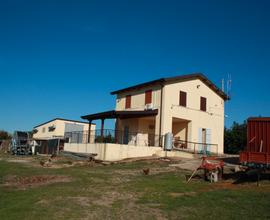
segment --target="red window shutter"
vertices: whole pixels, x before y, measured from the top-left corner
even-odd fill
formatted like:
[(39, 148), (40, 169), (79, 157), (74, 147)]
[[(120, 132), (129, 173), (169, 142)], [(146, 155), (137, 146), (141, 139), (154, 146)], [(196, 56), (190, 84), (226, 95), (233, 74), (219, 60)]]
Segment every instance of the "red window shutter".
[(125, 107), (126, 109), (131, 108), (131, 95), (127, 95), (126, 98)]
[(152, 90), (149, 90), (145, 91), (145, 104), (148, 104), (152, 103)]
[(182, 106), (186, 107), (187, 105), (187, 93), (183, 91), (180, 91), (180, 95), (179, 96), (180, 100), (179, 101), (179, 105)]
[(200, 110), (202, 111), (206, 111), (207, 107), (207, 99), (205, 97), (201, 97), (200, 100)]

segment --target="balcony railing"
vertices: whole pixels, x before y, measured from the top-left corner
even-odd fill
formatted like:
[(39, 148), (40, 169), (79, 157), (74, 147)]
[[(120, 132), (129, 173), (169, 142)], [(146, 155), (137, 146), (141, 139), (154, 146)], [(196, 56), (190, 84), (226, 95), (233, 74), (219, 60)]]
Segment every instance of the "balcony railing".
[(173, 145), (173, 149), (176, 150), (184, 151), (189, 152), (196, 154), (202, 154), (207, 155), (214, 154), (218, 154), (218, 144), (201, 143), (188, 141), (181, 140), (177, 138), (174, 138)]
[(103, 130), (91, 130), (90, 132), (86, 131), (81, 131), (65, 132), (65, 138), (67, 143), (79, 143), (83, 144), (90, 143), (114, 143), (127, 145), (140, 146), (157, 146), (155, 147), (163, 146), (163, 136), (152, 134), (136, 132), (128, 132), (120, 130), (105, 129)]
[[(87, 144), (88, 143), (111, 143), (127, 145), (139, 146), (160, 147), (164, 147), (164, 135), (160, 136), (158, 135), (145, 133), (135, 132), (127, 132), (120, 130), (105, 129), (103, 130), (91, 130), (90, 132), (86, 131), (81, 131), (65, 132), (65, 138), (67, 143)], [(218, 154), (218, 144), (210, 144), (194, 142), (187, 141), (181, 140), (176, 137), (173, 140), (173, 150), (177, 150), (189, 152), (196, 154), (202, 154), (206, 155), (213, 154)]]

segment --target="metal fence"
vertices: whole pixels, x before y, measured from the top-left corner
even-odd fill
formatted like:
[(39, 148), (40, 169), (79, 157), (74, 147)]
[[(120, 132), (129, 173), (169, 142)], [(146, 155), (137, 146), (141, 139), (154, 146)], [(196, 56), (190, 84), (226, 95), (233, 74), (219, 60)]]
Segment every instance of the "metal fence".
[(142, 146), (157, 146), (155, 147), (163, 146), (163, 136), (152, 134), (136, 132), (127, 132), (120, 130), (105, 129), (103, 130), (91, 130), (90, 132), (86, 131), (81, 131), (65, 132), (65, 138), (67, 143), (83, 143), (81, 144), (90, 143), (114, 143), (127, 145)]
[[(65, 132), (65, 137), (66, 143), (79, 143), (83, 144), (90, 143), (112, 143), (128, 145), (139, 146), (160, 147), (164, 147), (164, 135), (160, 136), (160, 135), (136, 132), (126, 132), (121, 130), (106, 129), (102, 130), (91, 130), (90, 132), (86, 131), (81, 131)], [(213, 154), (218, 154), (218, 144), (212, 144), (193, 142), (180, 140), (179, 138), (173, 138), (173, 146), (172, 150), (177, 150), (189, 152), (196, 154), (202, 154), (206, 155)]]
[(200, 143), (196, 142), (186, 141), (175, 138), (174, 137), (173, 148), (175, 150), (177, 150), (189, 152), (196, 154), (202, 154), (207, 155), (214, 154), (218, 154), (218, 144)]

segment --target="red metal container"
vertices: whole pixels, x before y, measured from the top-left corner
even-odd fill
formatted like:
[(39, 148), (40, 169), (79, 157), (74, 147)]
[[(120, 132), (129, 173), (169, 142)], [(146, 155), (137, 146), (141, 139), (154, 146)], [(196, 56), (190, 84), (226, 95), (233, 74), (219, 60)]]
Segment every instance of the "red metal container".
[(247, 130), (247, 148), (246, 150), (250, 152), (259, 152), (270, 153), (270, 117), (266, 118), (250, 118), (248, 119)]
[(247, 130), (247, 146), (246, 150), (240, 153), (240, 162), (247, 165), (252, 164), (262, 165), (268, 167), (269, 167), (270, 163), (270, 117), (260, 117), (258, 118), (250, 118), (248, 119)]

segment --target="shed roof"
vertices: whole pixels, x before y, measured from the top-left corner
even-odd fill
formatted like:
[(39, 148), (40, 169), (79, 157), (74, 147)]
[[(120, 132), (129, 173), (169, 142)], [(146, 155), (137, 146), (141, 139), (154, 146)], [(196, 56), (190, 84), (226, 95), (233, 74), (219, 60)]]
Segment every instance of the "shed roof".
[(59, 118), (55, 118), (53, 119), (48, 121), (40, 124), (34, 127), (35, 128), (39, 127), (48, 123), (52, 122), (53, 121), (60, 120), (70, 122), (81, 123), (85, 124), (85, 123), (89, 124), (87, 122), (83, 121), (74, 120)]

